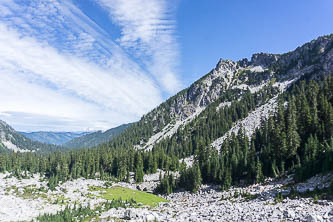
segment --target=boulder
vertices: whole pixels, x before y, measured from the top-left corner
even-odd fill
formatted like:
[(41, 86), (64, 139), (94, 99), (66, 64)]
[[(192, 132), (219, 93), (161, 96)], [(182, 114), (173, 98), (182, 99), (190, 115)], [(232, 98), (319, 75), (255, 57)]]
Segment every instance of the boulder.
[(155, 219), (158, 219), (152, 214), (148, 214), (147, 216), (146, 214), (145, 221), (155, 221)]
[(281, 212), (278, 210), (273, 210), (271, 217), (276, 218), (278, 218)]
[(329, 216), (333, 216), (333, 207), (329, 212), (328, 214)]
[(317, 222), (317, 217), (314, 215), (310, 214), (306, 217), (306, 221), (309, 222)]
[(319, 215), (317, 215), (316, 218), (318, 222), (322, 222), (323, 221), (323, 217)]
[(131, 219), (136, 218), (137, 215), (136, 215), (135, 211), (131, 209), (127, 209), (124, 214), (124, 219), (130, 220)]
[(289, 210), (284, 211), (284, 216), (288, 218), (292, 218), (291, 219), (295, 218), (295, 212), (293, 210), (287, 209)]

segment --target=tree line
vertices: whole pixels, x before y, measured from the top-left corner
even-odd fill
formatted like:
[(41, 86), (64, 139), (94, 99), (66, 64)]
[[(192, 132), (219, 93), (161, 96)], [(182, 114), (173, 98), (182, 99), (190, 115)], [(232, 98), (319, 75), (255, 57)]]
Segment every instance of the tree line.
[(99, 178), (105, 180), (115, 179), (122, 181), (130, 181), (130, 172), (134, 172), (135, 182), (143, 182), (143, 177), (145, 173), (155, 173), (159, 169), (176, 171), (179, 166), (179, 161), (177, 157), (168, 155), (162, 150), (155, 149), (151, 151), (145, 152), (133, 149), (109, 148), (97, 148), (77, 150), (66, 152), (58, 152), (45, 155), (34, 153), (10, 153), (0, 155), (0, 172), (9, 172), (18, 177), (28, 176), (27, 173), (33, 174), (38, 173), (45, 175), (49, 182), (49, 186), (52, 190), (60, 181), (64, 182), (68, 180), (75, 179), (82, 177), (87, 178)]

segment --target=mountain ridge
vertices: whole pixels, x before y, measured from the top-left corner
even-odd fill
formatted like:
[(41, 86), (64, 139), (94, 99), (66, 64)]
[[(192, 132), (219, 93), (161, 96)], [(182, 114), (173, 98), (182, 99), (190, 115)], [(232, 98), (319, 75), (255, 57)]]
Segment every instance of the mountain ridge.
[(119, 126), (109, 129), (105, 131), (98, 131), (94, 132), (74, 138), (70, 140), (62, 145), (68, 148), (87, 148), (97, 146), (101, 144), (105, 143), (109, 141), (114, 137), (118, 136), (119, 135), (131, 125), (133, 124), (131, 123), (127, 123), (129, 124), (123, 124)]
[(26, 132), (21, 132), (21, 131), (17, 133), (19, 133), (29, 138), (34, 141), (42, 142), (42, 143), (58, 145), (62, 145), (71, 140), (74, 138), (86, 135), (94, 132), (60, 132), (46, 131)]
[[(252, 55), (251, 60), (243, 59), (235, 62), (230, 60), (220, 59), (215, 68), (195, 82), (190, 86), (171, 97), (150, 112), (144, 115), (140, 121), (124, 132), (129, 135), (120, 135), (119, 140), (114, 142), (114, 145), (125, 144), (129, 146), (132, 145), (139, 149), (150, 149), (158, 142), (164, 139), (163, 135), (172, 136), (182, 124), (183, 127), (194, 119), (198, 118), (200, 114), (207, 106), (220, 99), (221, 104), (231, 102), (227, 99), (221, 100), (221, 96), (229, 93), (236, 93), (239, 97), (248, 90), (252, 93), (258, 91), (273, 81), (274, 87), (284, 90), (285, 84), (291, 84), (303, 76), (310, 76), (313, 78), (332, 72), (333, 68), (332, 56), (333, 40), (333, 35), (327, 35), (318, 38), (295, 49), (295, 50), (282, 54), (257, 53)], [(184, 122), (179, 125), (177, 121)], [(128, 140), (127, 142), (120, 140)]]
[(9, 152), (7, 151), (20, 152), (22, 153), (27, 152), (41, 152), (39, 153), (53, 152), (58, 151), (62, 149), (62, 147), (54, 145), (42, 143), (41, 142), (33, 141), (32, 140), (17, 132), (9, 125), (4, 121), (0, 119), (0, 152)]

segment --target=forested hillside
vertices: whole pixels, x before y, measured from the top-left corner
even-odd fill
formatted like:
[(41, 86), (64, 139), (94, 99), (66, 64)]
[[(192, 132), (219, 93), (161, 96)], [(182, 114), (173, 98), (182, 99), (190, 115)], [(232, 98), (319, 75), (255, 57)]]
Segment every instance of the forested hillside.
[[(264, 100), (261, 104), (268, 102), (268, 97), (272, 97), (282, 92), (292, 83), (304, 75), (309, 75), (313, 78), (330, 73), (333, 69), (332, 55), (333, 41), (333, 35), (318, 38), (302, 46), (291, 52), (280, 55), (260, 53), (253, 55), (250, 61), (246, 59), (236, 62), (228, 60), (220, 60), (213, 70), (194, 83), (188, 88), (175, 95), (146, 115), (138, 122), (129, 127), (124, 133), (110, 142), (107, 146), (120, 147), (131, 147), (135, 146), (140, 149), (150, 149), (162, 140), (166, 139), (168, 144), (173, 143), (173, 147), (180, 142), (173, 135), (178, 131), (177, 135), (181, 134), (182, 129), (188, 127), (193, 120), (199, 122), (203, 119), (207, 119), (207, 113), (206, 109), (218, 109), (224, 106), (232, 105), (234, 119), (222, 120), (234, 122), (237, 118), (236, 115), (244, 117), (244, 113), (237, 113), (233, 103), (243, 99), (243, 95), (257, 93), (267, 87), (271, 87), (272, 93), (264, 96)], [(198, 124), (196, 130), (199, 131), (205, 127), (209, 128), (207, 125)], [(212, 141), (216, 136), (206, 132)], [(215, 129), (221, 136), (221, 131)], [(230, 127), (222, 126), (226, 129)], [(174, 149), (178, 150), (180, 146)], [(219, 112), (215, 115), (220, 115)]]
[(126, 129), (131, 125), (131, 123), (129, 124), (124, 124), (114, 128), (109, 129), (104, 132), (100, 131), (94, 132), (89, 134), (74, 138), (65, 143), (64, 146), (70, 148), (84, 148), (93, 147), (109, 141), (114, 137), (118, 136), (119, 135)]
[[(329, 74), (324, 80), (302, 80), (293, 86), (286, 92), (279, 97), (277, 112), (267, 120), (262, 122), (261, 126), (256, 131), (252, 138), (248, 138), (245, 134), (243, 128), (237, 136), (234, 134), (223, 143), (219, 154), (215, 148), (204, 146), (199, 146), (196, 156), (196, 163), (192, 168), (187, 170), (182, 170), (178, 186), (191, 190), (197, 189), (201, 182), (206, 183), (214, 183), (219, 184), (225, 189), (229, 188), (232, 184), (261, 182), (266, 177), (277, 177), (282, 175), (288, 171), (296, 172), (296, 181), (302, 181), (319, 173), (329, 172), (333, 170), (333, 75)], [(165, 184), (162, 192), (168, 192), (168, 188)], [(174, 188), (178, 185), (174, 183)], [(193, 186), (196, 182), (197, 186)]]

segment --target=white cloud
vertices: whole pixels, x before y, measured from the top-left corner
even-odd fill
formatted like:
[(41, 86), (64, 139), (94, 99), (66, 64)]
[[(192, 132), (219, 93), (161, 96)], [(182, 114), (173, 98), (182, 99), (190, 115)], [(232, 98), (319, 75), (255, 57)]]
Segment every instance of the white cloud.
[(114, 23), (118, 24), (121, 28), (121, 36), (118, 40), (123, 47), (137, 55), (138, 58), (143, 57), (147, 70), (155, 76), (161, 86), (169, 93), (173, 93), (179, 90), (182, 85), (177, 77), (177, 69), (179, 58), (179, 49), (175, 33), (175, 21), (173, 17), (174, 9), (168, 0), (98, 0), (99, 4), (108, 11)]
[[(106, 121), (102, 121), (90, 120), (83, 121), (79, 119), (72, 119), (55, 116), (42, 115), (30, 113), (18, 112), (9, 112), (7, 113), (0, 113), (0, 119), (4, 120), (9, 123), (13, 127), (18, 130), (28, 132), (41, 131), (58, 131), (62, 132), (67, 131), (92, 131), (96, 130), (105, 129), (109, 127), (110, 122)], [(89, 124), (95, 127), (87, 127), (88, 123)]]
[[(54, 129), (63, 130), (77, 130), (88, 127), (106, 129), (125, 122), (134, 121), (161, 102), (161, 93), (147, 73), (141, 69), (139, 65), (128, 57), (124, 51), (111, 40), (108, 35), (95, 24), (70, 2), (48, 1), (33, 1), (23, 6), (17, 4), (13, 1), (7, 0), (0, 3), (0, 10), (7, 9), (6, 17), (0, 14), (0, 118), (7, 120), (14, 124), (17, 129), (33, 129), (50, 130)], [(166, 67), (166, 83), (172, 83), (172, 87), (178, 83), (173, 71), (169, 71)], [(155, 58), (159, 61), (153, 63), (152, 68), (162, 60), (154, 52)], [(164, 65), (168, 66), (170, 62), (166, 61)], [(36, 125), (36, 120), (41, 121)]]
[[(81, 121), (84, 124), (91, 123), (98, 120), (97, 116), (106, 118), (107, 114), (96, 105), (87, 103), (77, 98), (53, 90), (34, 83), (22, 78), (22, 77), (13, 72), (7, 72), (10, 70), (0, 70), (0, 86), (1, 90), (0, 99), (2, 102), (0, 108), (0, 118), (8, 121), (19, 129), (22, 129), (30, 126), (39, 125), (40, 129), (44, 128), (44, 130), (56, 127), (56, 126), (43, 126), (40, 121), (40, 118), (27, 118), (27, 116), (48, 116), (50, 121), (56, 124), (57, 120), (64, 120), (77, 122)], [(68, 128), (78, 128), (74, 125)], [(83, 129), (83, 125), (79, 127)], [(63, 127), (68, 127), (68, 123), (67, 125)]]
[[(7, 71), (12, 70), (16, 73), (25, 77), (35, 78), (49, 82), (62, 90), (67, 91), (85, 99), (103, 106), (117, 110), (125, 110), (132, 113), (143, 113), (147, 108), (151, 108), (151, 104), (143, 102), (141, 98), (150, 98), (151, 103), (156, 104), (159, 98), (159, 93), (150, 80), (144, 76), (127, 69), (123, 66), (119, 67), (114, 67), (110, 70), (100, 68), (95, 65), (71, 56), (59, 54), (55, 49), (46, 45), (42, 46), (32, 38), (19, 38), (19, 34), (0, 25), (0, 33), (4, 33), (0, 37), (0, 66)], [(120, 73), (123, 75), (114, 75), (113, 73)], [(20, 70), (25, 70), (20, 74)], [(117, 103), (117, 107), (113, 106)]]

